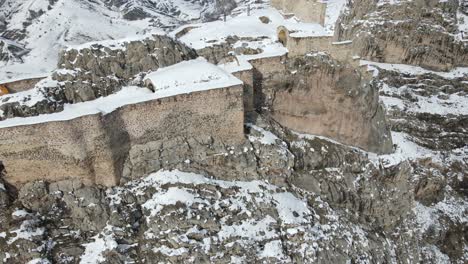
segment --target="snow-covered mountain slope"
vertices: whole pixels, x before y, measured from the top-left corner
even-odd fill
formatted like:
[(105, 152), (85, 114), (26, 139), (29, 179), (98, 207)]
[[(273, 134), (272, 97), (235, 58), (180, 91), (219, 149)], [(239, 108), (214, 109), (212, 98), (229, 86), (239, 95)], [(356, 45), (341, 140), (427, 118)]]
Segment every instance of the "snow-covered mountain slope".
[(92, 1), (80, 0), (73, 1), (63, 0), (0, 0), (0, 80), (24, 78), (46, 74), (56, 67), (58, 51), (65, 46), (100, 40), (114, 39), (143, 34), (156, 30), (173, 28), (187, 22), (211, 20), (218, 17), (219, 13), (227, 12), (245, 1), (185, 0), (133, 0), (129, 1), (103, 0)]

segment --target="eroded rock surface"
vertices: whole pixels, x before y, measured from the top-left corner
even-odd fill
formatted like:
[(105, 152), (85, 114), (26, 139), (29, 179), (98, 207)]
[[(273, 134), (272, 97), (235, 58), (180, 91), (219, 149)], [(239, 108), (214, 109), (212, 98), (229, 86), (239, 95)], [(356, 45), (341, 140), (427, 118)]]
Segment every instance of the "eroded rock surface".
[(398, 63), (418, 65), (435, 70), (447, 70), (459, 66), (468, 66), (468, 43), (461, 39), (463, 35), (457, 27), (459, 17), (457, 13), (459, 6), (459, 1), (399, 1), (395, 3), (380, 1), (357, 0), (353, 2), (339, 23), (336, 35), (343, 40), (352, 39), (355, 50), (363, 57), (371, 60), (392, 63)]
[(420, 240), (426, 242), (422, 246), (422, 261), (432, 263), (465, 263), (468, 258), (468, 253), (465, 248), (466, 243), (467, 209), (468, 151), (466, 131), (467, 105), (467, 76), (459, 76), (442, 73), (420, 73), (416, 71), (404, 73), (389, 70), (379, 69), (378, 76), (382, 99), (388, 110), (388, 118), (396, 148), (393, 162), (408, 158), (412, 168), (410, 182), (414, 189), (416, 203), (413, 209), (417, 217)]
[(377, 87), (366, 74), (348, 64), (343, 64), (333, 59), (325, 53), (312, 53), (301, 57), (267, 60), (254, 62), (256, 69), (254, 73), (254, 86), (257, 90), (255, 99), (258, 110), (271, 116), (280, 123), (294, 130), (306, 133), (327, 136), (343, 143), (379, 153), (388, 153), (392, 151), (392, 142), (389, 129), (387, 125), (384, 110), (379, 102)]
[[(95, 258), (117, 263), (128, 261), (145, 262), (207, 262), (224, 263), (249, 260), (293, 263), (314, 261), (327, 262), (341, 262), (351, 258), (357, 261), (377, 256), (381, 259), (392, 259), (385, 236), (376, 237), (369, 231), (386, 226), (389, 220), (392, 227), (404, 223), (401, 219), (392, 220), (374, 209), (361, 207), (368, 199), (360, 196), (352, 198), (335, 196), (335, 192), (341, 193), (353, 184), (345, 177), (340, 179), (335, 177), (342, 172), (354, 177), (361, 175), (355, 188), (374, 194), (391, 192), (382, 181), (367, 173), (361, 166), (374, 168), (375, 174), (381, 174), (361, 152), (318, 138), (302, 138), (274, 124), (269, 125), (258, 120), (263, 127), (249, 124), (250, 135), (245, 144), (217, 150), (220, 158), (215, 162), (201, 158), (195, 153), (181, 152), (189, 161), (180, 161), (178, 165), (164, 165), (211, 175), (207, 171), (226, 177), (227, 181), (179, 171), (161, 171), (146, 178), (132, 180), (121, 186), (105, 190), (94, 187), (86, 187), (77, 182), (66, 181), (54, 183), (36, 182), (23, 186), (13, 206), (3, 212), (0, 241), (5, 261), (18, 260), (47, 259), (52, 262), (73, 263)], [(355, 223), (343, 217), (356, 209), (363, 217)], [(311, 178), (320, 179), (323, 191), (315, 192)], [(275, 135), (270, 130), (281, 136), (295, 141), (287, 142)], [(398, 176), (396, 181), (406, 182), (408, 173), (404, 177)], [(179, 149), (167, 148), (168, 153), (180, 153)], [(413, 244), (412, 237), (399, 238)], [(197, 152), (206, 152), (203, 148), (197, 145)], [(375, 180), (375, 187), (365, 183)], [(232, 181), (235, 173), (240, 181)], [(365, 215), (377, 220), (369, 222)], [(404, 215), (412, 212), (405, 209)], [(264, 180), (277, 183), (272, 185)], [(404, 200), (411, 203), (410, 198)]]
[(58, 65), (60, 69), (54, 73), (53, 79), (58, 81), (60, 86), (64, 88), (65, 99), (70, 103), (74, 103), (92, 100), (102, 96), (106, 96), (115, 92), (123, 86), (126, 85), (138, 75), (172, 65), (182, 61), (197, 58), (196, 54), (193, 50), (165, 35), (154, 35), (143, 39), (134, 41), (116, 42), (112, 44), (101, 43), (87, 45), (86, 47), (73, 48), (62, 51)]

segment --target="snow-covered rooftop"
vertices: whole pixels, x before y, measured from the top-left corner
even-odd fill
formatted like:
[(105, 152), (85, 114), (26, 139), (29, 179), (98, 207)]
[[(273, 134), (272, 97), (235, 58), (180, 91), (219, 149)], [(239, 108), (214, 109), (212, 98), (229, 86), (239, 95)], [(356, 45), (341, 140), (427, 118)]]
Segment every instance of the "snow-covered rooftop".
[(170, 94), (171, 95), (181, 93), (213, 89), (233, 86), (242, 84), (242, 81), (241, 81), (228, 72), (208, 62), (203, 58), (199, 58), (194, 60), (182, 62), (168, 67), (159, 69), (156, 71), (147, 75), (144, 80), (150, 80), (155, 87), (156, 93), (165, 95)]
[(191, 61), (185, 61), (169, 67), (161, 68), (157, 71), (149, 74), (147, 77), (155, 84), (156, 90), (153, 94), (149, 89), (133, 86), (125, 87), (120, 91), (106, 97), (101, 97), (95, 100), (76, 104), (66, 104), (62, 112), (22, 118), (18, 117), (0, 121), (0, 128), (4, 128), (11, 127), (36, 124), (57, 121), (64, 121), (74, 119), (83, 116), (100, 113), (107, 114), (122, 106), (134, 104), (182, 94), (187, 94), (195, 92), (220, 88), (229, 87), (242, 84), (242, 82), (231, 74), (220, 68), (214, 65), (209, 63), (203, 58), (199, 58)]

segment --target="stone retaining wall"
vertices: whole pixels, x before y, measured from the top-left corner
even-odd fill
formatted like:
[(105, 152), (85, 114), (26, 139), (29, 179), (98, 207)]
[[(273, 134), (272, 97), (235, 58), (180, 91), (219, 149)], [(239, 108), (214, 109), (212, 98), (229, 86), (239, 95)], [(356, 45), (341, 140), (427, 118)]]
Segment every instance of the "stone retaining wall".
[(124, 106), (107, 115), (96, 114), (65, 121), (51, 122), (0, 129), (0, 158), (6, 169), (5, 180), (16, 187), (35, 180), (45, 180), (51, 182), (67, 179), (78, 179), (86, 184), (95, 184), (109, 186), (117, 185), (122, 175), (123, 165), (129, 151), (133, 145), (181, 136), (200, 135), (209, 135), (231, 144), (240, 143), (244, 138), (244, 121), (243, 88), (241, 84), (237, 86), (179, 95), (131, 105)]
[(335, 59), (339, 61), (344, 61), (352, 64), (353, 66), (358, 67), (359, 65), (359, 60), (354, 58), (353, 45), (351, 41), (334, 42), (334, 36), (306, 37), (293, 37), (287, 28), (283, 27), (278, 27), (278, 34), (287, 37), (283, 41), (285, 46), (288, 50), (288, 55), (291, 57), (303, 56), (306, 54), (314, 52), (326, 52)]

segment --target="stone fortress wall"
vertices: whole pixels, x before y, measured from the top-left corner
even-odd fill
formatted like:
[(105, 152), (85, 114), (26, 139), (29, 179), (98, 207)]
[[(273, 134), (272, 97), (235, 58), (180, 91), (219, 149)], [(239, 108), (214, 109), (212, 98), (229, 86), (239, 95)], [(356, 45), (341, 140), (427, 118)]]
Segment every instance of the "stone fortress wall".
[(293, 14), (299, 18), (304, 22), (309, 23), (318, 23), (324, 26), (327, 4), (328, 3), (315, 0), (271, 0), (271, 5), (277, 9), (282, 11), (286, 15), (289, 13)]
[(290, 57), (303, 56), (308, 53), (319, 52), (326, 52), (336, 60), (350, 63), (357, 67), (359, 64), (359, 57), (354, 55), (353, 47), (351, 41), (334, 42), (334, 36), (304, 37), (297, 37), (291, 36), (291, 32), (285, 27), (282, 26), (278, 28), (278, 36), (283, 45), (289, 50), (288, 54)]
[(40, 78), (31, 78), (6, 82), (0, 83), (0, 85), (6, 87), (10, 93), (13, 93), (25, 91), (31, 89), (39, 82), (45, 78), (41, 77), (38, 77)]
[[(356, 56), (354, 54), (353, 46), (351, 41), (345, 41), (337, 42), (335, 36), (310, 36), (306, 37), (300, 36), (294, 36), (294, 32), (283, 26), (280, 26), (277, 30), (278, 38), (288, 50), (288, 55), (291, 57), (302, 56), (305, 54), (312, 52), (325, 52), (332, 56), (335, 60), (344, 61), (350, 63), (357, 67), (359, 63)], [(289, 12), (299, 18), (302, 22), (309, 23), (317, 23), (323, 26), (325, 23), (325, 18), (327, 6), (327, 1), (311, 0), (271, 0), (271, 5), (277, 9), (283, 11), (283, 15), (287, 16)]]
[(243, 96), (244, 110), (246, 115), (255, 111), (254, 90), (254, 84), (253, 71), (251, 70), (241, 70), (243, 71), (234, 72), (233, 75), (243, 82)]
[[(255, 111), (268, 115), (283, 125), (299, 132), (327, 136), (343, 143), (379, 153), (391, 152), (391, 138), (378, 102), (378, 96), (371, 87), (364, 88), (367, 76), (355, 70), (354, 60), (348, 42), (334, 43), (332, 37), (320, 37), (300, 38), (290, 37), (290, 32), (281, 26), (278, 31), (280, 41), (289, 49), (289, 53), (281, 56), (263, 57), (249, 61), (253, 68), (233, 72), (234, 76), (243, 81), (242, 85), (174, 96), (122, 107), (106, 115), (99, 114), (80, 117), (72, 120), (6, 128), (0, 129), (0, 159), (7, 169), (6, 180), (17, 187), (29, 181), (39, 180), (58, 181), (75, 177), (87, 184), (98, 184), (108, 186), (119, 184), (129, 153), (148, 143), (176, 137), (195, 135), (208, 135), (232, 145), (244, 142), (244, 117)], [(208, 61), (221, 61), (229, 47), (215, 47), (196, 52), (200, 55), (209, 54)], [(315, 51), (326, 55), (315, 58), (304, 56)], [(337, 67), (336, 60), (346, 62)], [(299, 71), (297, 65), (307, 65)], [(179, 35), (187, 34), (190, 30), (186, 30)], [(142, 47), (147, 44), (136, 43)]]
[(16, 187), (35, 180), (46, 180), (52, 182), (73, 178), (88, 184), (97, 184), (107, 186), (113, 186), (118, 184), (121, 176), (124, 162), (132, 146), (179, 136), (202, 135), (212, 135), (227, 143), (234, 144), (244, 141), (244, 123), (243, 86), (236, 86), (178, 95), (131, 105), (124, 106), (106, 115), (99, 114), (84, 116), (66, 121), (50, 122), (24, 126), (19, 126), (0, 129), (0, 158), (7, 171), (5, 180)]

